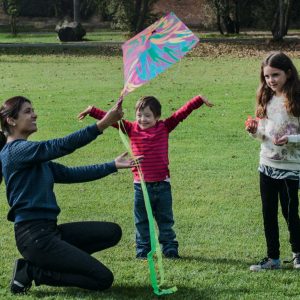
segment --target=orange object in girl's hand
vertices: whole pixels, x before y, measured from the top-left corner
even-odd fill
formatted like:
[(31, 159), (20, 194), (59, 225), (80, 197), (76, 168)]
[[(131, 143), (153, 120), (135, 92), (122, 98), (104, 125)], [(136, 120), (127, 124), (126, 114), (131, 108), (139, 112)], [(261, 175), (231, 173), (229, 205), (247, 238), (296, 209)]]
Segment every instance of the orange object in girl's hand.
[(248, 116), (247, 120), (245, 122), (245, 126), (247, 127), (251, 126), (251, 122), (256, 119), (251, 118), (253, 117), (252, 116)]
[(250, 116), (248, 116), (247, 120), (245, 122), (245, 127), (246, 127), (245, 129), (250, 133), (254, 134), (256, 133), (259, 121), (259, 118), (255, 117), (257, 118), (253, 118)]

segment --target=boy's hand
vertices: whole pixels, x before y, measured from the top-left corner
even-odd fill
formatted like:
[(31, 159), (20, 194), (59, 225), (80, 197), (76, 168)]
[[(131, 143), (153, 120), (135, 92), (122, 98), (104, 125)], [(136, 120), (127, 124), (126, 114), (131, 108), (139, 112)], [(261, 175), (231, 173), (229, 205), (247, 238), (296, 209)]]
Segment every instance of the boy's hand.
[(129, 158), (128, 156), (128, 152), (126, 152), (116, 158), (115, 160), (115, 164), (117, 169), (130, 168), (135, 167), (143, 160), (143, 156), (139, 156), (134, 159)]
[(210, 107), (214, 106), (214, 104), (210, 102), (209, 102), (207, 98), (201, 95), (199, 95), (201, 98), (203, 102), (206, 106)]
[(77, 117), (79, 120), (83, 120), (86, 116), (87, 115), (91, 112), (92, 108), (92, 106), (88, 106), (85, 110), (79, 113)]

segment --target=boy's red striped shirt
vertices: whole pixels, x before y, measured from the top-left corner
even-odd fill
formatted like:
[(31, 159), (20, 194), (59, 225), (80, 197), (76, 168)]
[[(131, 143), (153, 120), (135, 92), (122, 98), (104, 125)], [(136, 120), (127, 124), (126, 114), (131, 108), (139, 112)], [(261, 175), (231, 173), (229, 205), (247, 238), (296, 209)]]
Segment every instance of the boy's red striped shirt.
[[(133, 154), (137, 156), (143, 155), (144, 157), (141, 163), (141, 168), (145, 182), (153, 182), (167, 180), (170, 176), (168, 165), (169, 165), (168, 150), (168, 141), (169, 133), (194, 110), (200, 107), (203, 103), (201, 96), (196, 96), (175, 112), (167, 119), (157, 121), (156, 125), (150, 128), (145, 129), (141, 129), (136, 121), (132, 122), (125, 120), (123, 122), (125, 130), (129, 137)], [(91, 116), (97, 119), (101, 119), (105, 116), (106, 112), (100, 109), (93, 107), (90, 113)], [(136, 182), (140, 181), (138, 171), (135, 166), (132, 170), (134, 177), (134, 181)], [(118, 124), (115, 124), (114, 127), (118, 128)]]

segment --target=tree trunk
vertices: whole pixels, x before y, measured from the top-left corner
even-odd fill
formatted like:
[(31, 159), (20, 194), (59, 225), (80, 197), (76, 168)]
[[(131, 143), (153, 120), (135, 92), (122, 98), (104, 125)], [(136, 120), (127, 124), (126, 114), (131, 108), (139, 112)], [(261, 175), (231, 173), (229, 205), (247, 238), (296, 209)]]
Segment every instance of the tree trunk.
[(276, 13), (275, 13), (272, 25), (272, 32), (273, 38), (275, 41), (279, 41), (283, 40), (283, 37), (287, 34), (288, 30), (289, 22), (290, 9), (291, 5), (291, 0), (279, 0), (278, 3), (278, 7)]
[(225, 29), (227, 34), (232, 34), (239, 33), (239, 1), (237, 0), (214, 0), (214, 5), (216, 9), (217, 25), (218, 28), (221, 34), (224, 34), (223, 29), (224, 27)]
[(148, 5), (149, 3), (149, 1), (147, 0), (143, 0), (143, 4), (141, 8), (139, 9), (141, 10), (139, 14), (139, 18), (137, 23), (136, 30), (138, 32), (142, 31), (144, 27), (145, 19), (147, 13), (149, 9)]
[(240, 13), (240, 9), (239, 0), (236, 0), (234, 1), (235, 5), (235, 33), (238, 34), (239, 34), (240, 26), (240, 17), (239, 19)]
[(278, 6), (274, 15), (271, 29), (273, 37), (273, 39), (276, 39), (278, 30), (278, 26), (279, 12), (279, 6)]
[(290, 18), (289, 17), (292, 4), (292, 1), (294, 0), (286, 0), (286, 5), (284, 17), (284, 35), (287, 35), (289, 26), (289, 22)]
[(128, 25), (130, 33), (130, 37), (138, 33), (144, 29), (145, 27), (145, 23), (149, 18), (149, 14), (151, 11), (152, 6), (155, 1), (147, 0), (121, 0), (122, 8), (123, 6), (126, 17), (126, 22)]
[(74, 22), (80, 23), (80, 0), (73, 0), (74, 17)]
[(278, 37), (280, 40), (283, 39), (284, 33), (284, 0), (280, 0), (279, 3), (279, 24)]
[(17, 17), (15, 15), (11, 15), (10, 18), (11, 31), (12, 35), (16, 36), (17, 34), (17, 19), (16, 21)]
[(142, 5), (142, 0), (136, 0), (135, 2), (134, 13), (132, 19), (132, 25), (131, 32), (135, 34), (138, 33), (137, 29), (137, 25), (139, 21), (139, 17)]
[(220, 6), (220, 4), (218, 0), (214, 0), (214, 4), (216, 9), (217, 27), (219, 31), (223, 36), (224, 34), (224, 33), (222, 29), (221, 22)]

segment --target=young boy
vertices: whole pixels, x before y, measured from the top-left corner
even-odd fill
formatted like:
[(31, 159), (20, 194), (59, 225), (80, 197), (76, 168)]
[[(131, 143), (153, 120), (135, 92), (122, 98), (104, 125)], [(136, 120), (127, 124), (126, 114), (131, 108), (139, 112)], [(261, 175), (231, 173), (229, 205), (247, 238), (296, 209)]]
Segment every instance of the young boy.
[[(161, 104), (154, 96), (146, 96), (139, 99), (135, 107), (136, 115), (136, 121), (132, 122), (125, 120), (122, 121), (124, 125), (122, 129), (129, 137), (134, 156), (143, 156), (143, 160), (140, 164), (141, 169), (148, 193), (153, 213), (159, 229), (159, 242), (162, 247), (162, 251), (165, 257), (170, 258), (179, 258), (178, 251), (178, 243), (176, 239), (176, 235), (173, 229), (174, 221), (172, 207), (172, 198), (170, 182), (168, 151), (168, 141), (169, 133), (194, 110), (199, 108), (203, 103), (209, 107), (214, 106), (204, 96), (196, 96), (189, 101), (182, 107), (165, 120), (160, 120), (161, 112)], [(135, 166), (132, 170), (134, 177), (134, 211), (136, 231), (136, 257), (142, 259), (146, 259), (148, 253), (151, 249), (150, 240), (149, 226), (146, 209), (139, 176), (138, 170)], [(88, 114), (97, 119), (101, 119), (105, 116), (106, 112), (93, 106), (89, 106), (77, 116), (81, 120)], [(117, 123), (114, 127), (119, 128)]]

